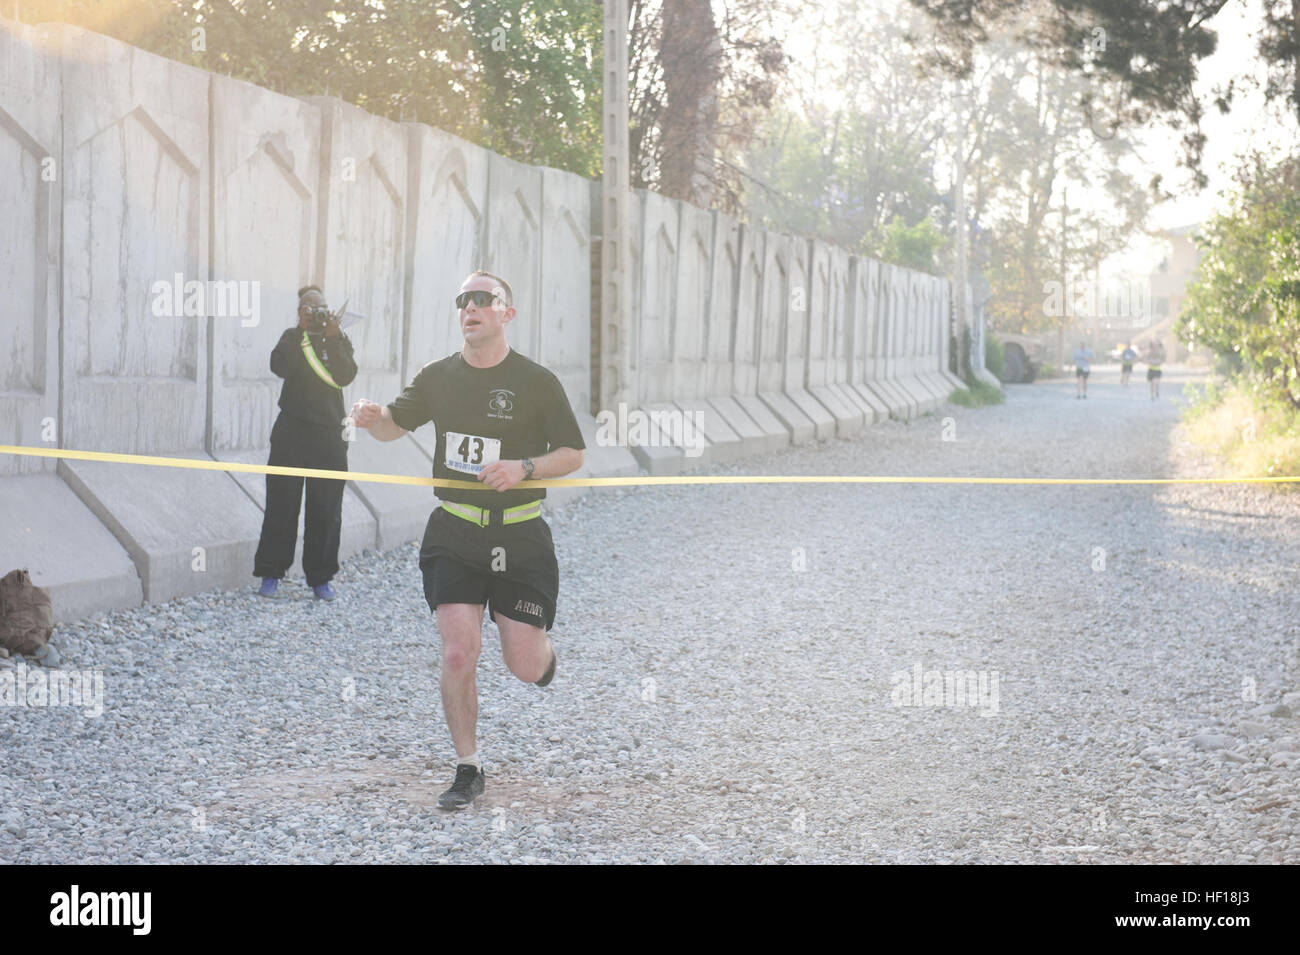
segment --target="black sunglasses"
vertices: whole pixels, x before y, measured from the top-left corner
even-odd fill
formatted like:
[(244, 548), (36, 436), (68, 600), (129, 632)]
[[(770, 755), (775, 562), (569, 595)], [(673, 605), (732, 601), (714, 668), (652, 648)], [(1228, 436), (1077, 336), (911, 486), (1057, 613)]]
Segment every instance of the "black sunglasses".
[(474, 290), (459, 293), (456, 298), (455, 302), (458, 309), (464, 309), (471, 301), (478, 307), (485, 307), (491, 304), (495, 298), (499, 298), (493, 292), (480, 290)]

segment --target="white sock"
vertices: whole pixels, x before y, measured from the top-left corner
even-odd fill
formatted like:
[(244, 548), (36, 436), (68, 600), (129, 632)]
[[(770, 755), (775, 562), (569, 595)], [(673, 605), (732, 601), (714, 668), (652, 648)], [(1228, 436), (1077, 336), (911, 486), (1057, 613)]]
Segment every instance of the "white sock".
[(481, 766), (477, 751), (466, 756), (457, 758), (457, 765), (468, 764), (475, 766), (475, 768), (481, 770)]

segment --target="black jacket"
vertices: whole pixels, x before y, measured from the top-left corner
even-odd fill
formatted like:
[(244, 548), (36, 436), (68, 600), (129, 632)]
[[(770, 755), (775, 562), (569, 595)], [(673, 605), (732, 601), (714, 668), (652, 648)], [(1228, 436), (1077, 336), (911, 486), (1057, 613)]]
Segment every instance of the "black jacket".
[(352, 344), (344, 333), (330, 339), (322, 333), (309, 333), (309, 337), (318, 357), (340, 388), (335, 388), (320, 378), (310, 365), (301, 348), (302, 330), (296, 327), (285, 330), (271, 355), (270, 368), (275, 375), (284, 379), (279, 402), (282, 413), (304, 424), (341, 432), (345, 409), (341, 388), (353, 383), (357, 373)]

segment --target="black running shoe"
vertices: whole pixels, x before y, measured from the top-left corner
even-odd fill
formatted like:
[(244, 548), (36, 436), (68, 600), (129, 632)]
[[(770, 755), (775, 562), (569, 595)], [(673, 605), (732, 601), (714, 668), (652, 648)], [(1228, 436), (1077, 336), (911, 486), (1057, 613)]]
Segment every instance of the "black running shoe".
[(440, 795), (438, 803), (441, 809), (454, 810), (466, 808), (480, 795), (485, 792), (485, 775), (481, 769), (471, 764), (458, 764), (455, 779), (451, 787)]
[(552, 660), (547, 670), (541, 678), (535, 684), (540, 687), (546, 687), (552, 680), (556, 671), (557, 657), (554, 650), (552, 652)]

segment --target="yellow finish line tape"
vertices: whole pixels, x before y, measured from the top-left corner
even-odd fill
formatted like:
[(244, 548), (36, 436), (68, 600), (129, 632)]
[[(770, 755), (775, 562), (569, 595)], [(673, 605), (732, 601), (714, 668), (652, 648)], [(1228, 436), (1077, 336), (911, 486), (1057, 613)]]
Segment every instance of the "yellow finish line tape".
[[(515, 487), (539, 488), (735, 484), (953, 484), (1048, 485), (1131, 485), (1300, 483), (1300, 476), (1205, 478), (1066, 478), (990, 477), (880, 476), (737, 475), (733, 476), (655, 476), (536, 480), (523, 482)], [(480, 482), (374, 473), (301, 468), (154, 456), (0, 445), (0, 454), (6, 454), (189, 469), (339, 479), (361, 482), (482, 490)]]

